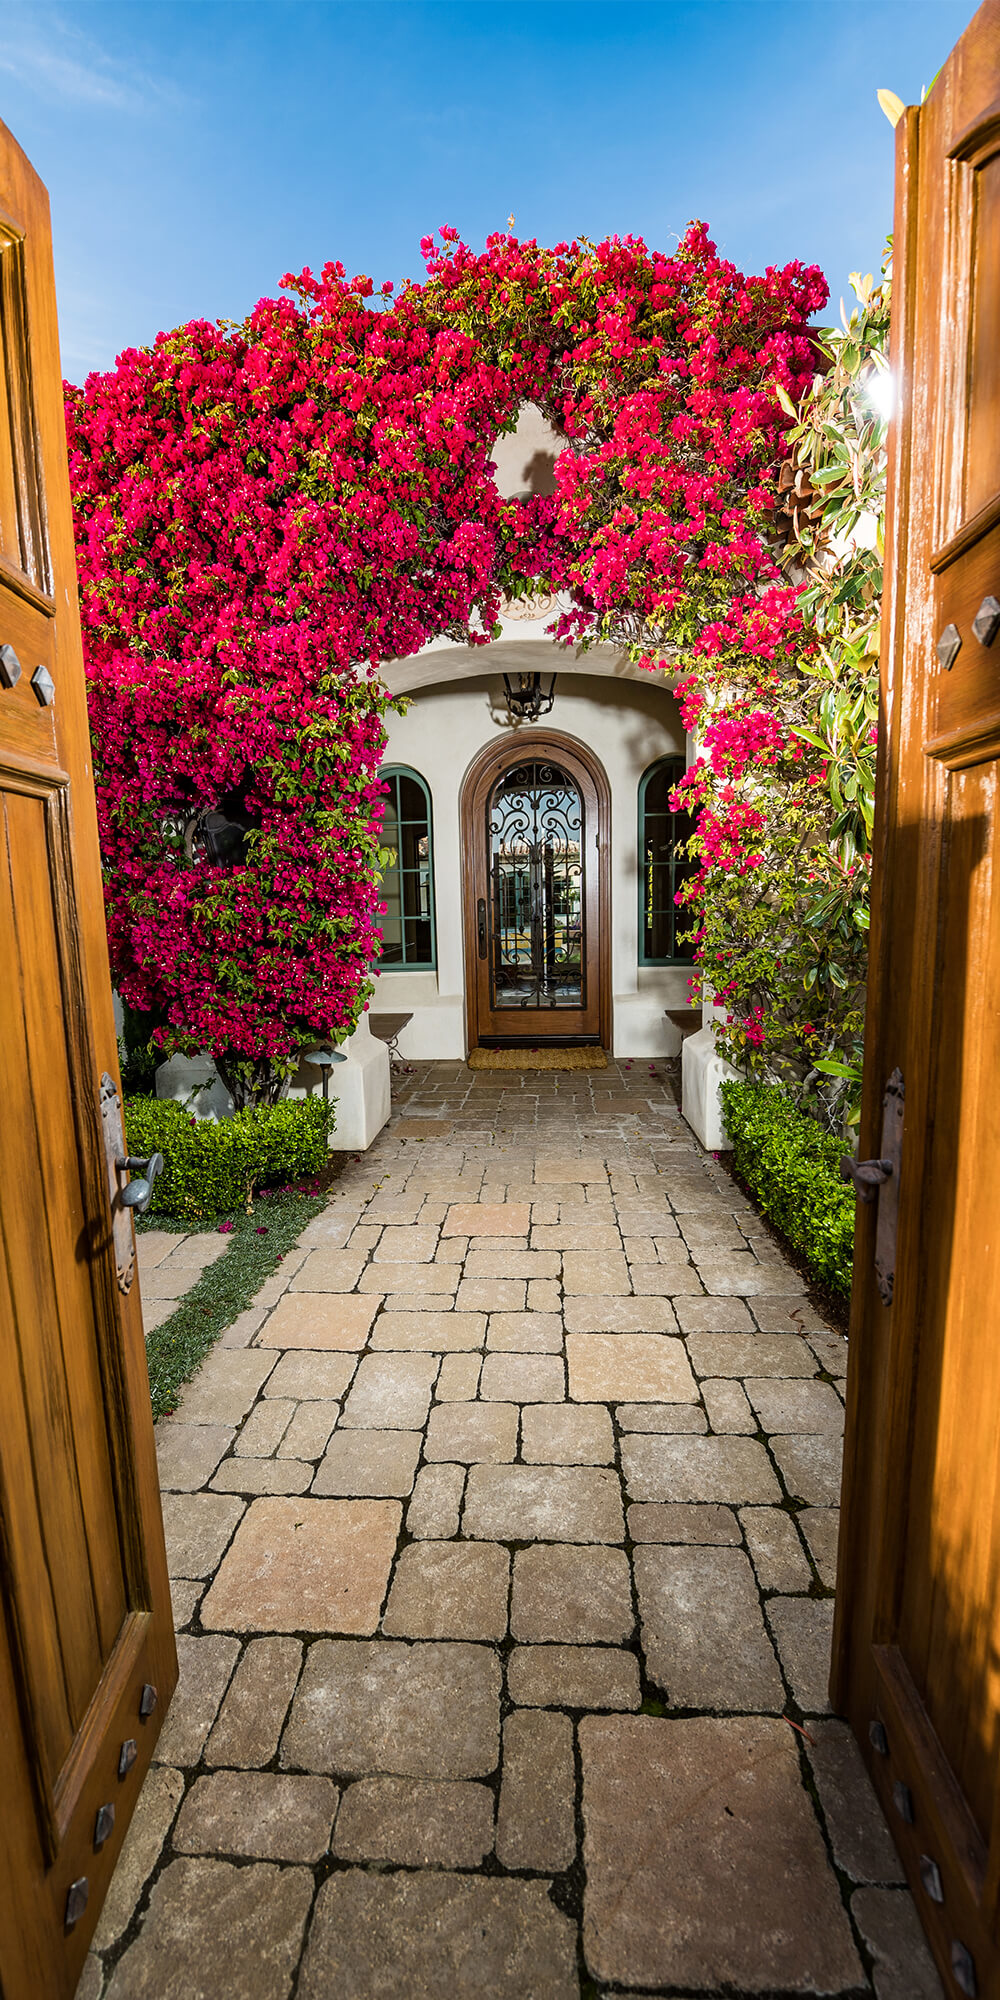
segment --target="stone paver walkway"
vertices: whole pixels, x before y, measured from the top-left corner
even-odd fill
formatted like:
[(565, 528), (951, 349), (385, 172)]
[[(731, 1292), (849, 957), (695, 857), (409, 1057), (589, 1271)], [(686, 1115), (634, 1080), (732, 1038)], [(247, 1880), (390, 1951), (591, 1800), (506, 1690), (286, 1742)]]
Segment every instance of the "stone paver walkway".
[(891, 1844), (850, 1736), (826, 1705), (846, 1346), (819, 1318), (753, 1210), (680, 1122), (666, 1066), (637, 1061), (594, 1074), (528, 1077), (425, 1064), (405, 1078), (391, 1125), (365, 1158), (345, 1164), (329, 1203), (157, 1430), (182, 1676), (80, 1987), (87, 2000), (329, 2000), (574, 2000), (599, 1994), (941, 1996)]
[(152, 1229), (142, 1231), (136, 1238), (139, 1276), (143, 1300), (143, 1319), (146, 1336), (170, 1317), (186, 1294), (197, 1284), (207, 1266), (215, 1262), (229, 1249), (228, 1236), (209, 1231), (181, 1233)]

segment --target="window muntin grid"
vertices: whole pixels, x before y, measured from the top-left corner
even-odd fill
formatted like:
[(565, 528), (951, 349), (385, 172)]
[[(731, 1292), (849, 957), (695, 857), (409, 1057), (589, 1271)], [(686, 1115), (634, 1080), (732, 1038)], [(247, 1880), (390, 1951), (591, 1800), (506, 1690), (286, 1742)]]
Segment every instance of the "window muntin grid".
[(379, 962), (380, 971), (435, 969), (436, 959), (431, 802), (428, 787), (419, 774), (405, 767), (389, 767), (379, 774), (389, 785), (379, 845), (394, 852), (395, 858), (382, 877), (379, 900), (386, 905), (386, 915), (378, 921), (383, 946)]
[(670, 811), (669, 795), (683, 776), (687, 765), (682, 755), (663, 758), (643, 775), (639, 789), (638, 851), (639, 855), (639, 965), (687, 965), (693, 960), (693, 944), (679, 940), (678, 935), (692, 926), (689, 911), (676, 905), (675, 898), (682, 885), (696, 873), (698, 864), (681, 851), (696, 826), (691, 813)]

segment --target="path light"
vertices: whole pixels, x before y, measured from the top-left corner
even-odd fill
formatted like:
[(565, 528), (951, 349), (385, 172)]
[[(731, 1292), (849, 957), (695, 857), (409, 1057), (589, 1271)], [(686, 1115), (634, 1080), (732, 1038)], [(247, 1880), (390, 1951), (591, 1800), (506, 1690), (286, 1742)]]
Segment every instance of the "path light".
[(543, 691), (540, 673), (518, 673), (515, 686), (508, 674), (503, 675), (507, 711), (512, 720), (525, 719), (537, 722), (540, 715), (548, 713), (553, 705), (556, 674), (552, 673), (548, 689)]
[(310, 1066), (319, 1067), (322, 1072), (322, 1085), (324, 1101), (327, 1102), (329, 1097), (329, 1076), (332, 1065), (346, 1062), (348, 1058), (344, 1052), (338, 1050), (320, 1049), (306, 1055), (303, 1060)]

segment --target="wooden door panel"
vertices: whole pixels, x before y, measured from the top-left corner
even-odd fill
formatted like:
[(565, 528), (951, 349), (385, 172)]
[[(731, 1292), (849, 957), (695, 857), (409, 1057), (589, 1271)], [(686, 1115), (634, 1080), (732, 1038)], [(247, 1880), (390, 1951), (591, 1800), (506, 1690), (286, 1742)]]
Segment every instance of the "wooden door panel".
[(176, 1663), (138, 1294), (119, 1289), (100, 1102), (102, 1073), (117, 1074), (80, 637), (45, 194), (8, 133), (0, 126), (0, 647), (0, 807), (0, 1452), (0, 1869), (0, 1988), (5, 2000), (70, 2000), (173, 1687)]
[(906, 1085), (894, 1299), (885, 1307), (873, 1271), (877, 1210), (858, 1210), (852, 1313), (842, 1535), (832, 1687), (835, 1704), (849, 1714), (892, 1827), (948, 1993), (1000, 2000), (997, 1886), (1000, 1881), (1000, 864), (1000, 625), (986, 600), (1000, 597), (1000, 0), (986, 0), (920, 109), (909, 109), (898, 127), (893, 363), (900, 410), (892, 430), (882, 668), (884, 723), (879, 772), (862, 1154), (877, 1155), (884, 1081), (898, 1066)]

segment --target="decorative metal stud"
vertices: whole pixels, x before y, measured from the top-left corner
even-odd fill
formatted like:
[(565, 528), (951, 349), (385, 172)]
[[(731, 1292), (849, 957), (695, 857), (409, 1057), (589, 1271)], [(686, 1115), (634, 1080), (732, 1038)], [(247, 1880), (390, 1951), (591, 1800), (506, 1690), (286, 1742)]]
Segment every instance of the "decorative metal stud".
[(949, 623), (942, 632), (936, 644), (936, 654), (942, 670), (950, 671), (957, 657), (962, 645), (961, 635), (954, 623)]
[(888, 1756), (889, 1750), (887, 1734), (883, 1723), (877, 1719), (870, 1721), (868, 1733), (871, 1745), (880, 1756)]
[(920, 1878), (925, 1891), (931, 1900), (942, 1905), (945, 1899), (941, 1875), (937, 1863), (928, 1855), (921, 1855), (919, 1861)]
[(44, 665), (39, 665), (31, 677), (31, 685), (41, 706), (50, 706), (54, 700), (55, 686), (53, 679)]
[(126, 1776), (136, 1760), (138, 1753), (138, 1746), (135, 1739), (127, 1739), (122, 1743), (118, 1765), (118, 1776), (122, 1779)]
[(94, 1843), (95, 1849), (99, 1848), (109, 1837), (113, 1829), (115, 1821), (115, 1805), (111, 1801), (102, 1805), (96, 1815), (94, 1835)]
[(152, 1713), (156, 1706), (158, 1697), (156, 1686), (148, 1683), (143, 1686), (139, 1704), (139, 1716), (145, 1719)]
[(974, 1961), (966, 1946), (960, 1940), (952, 1940), (950, 1953), (951, 1964), (956, 1983), (962, 1992), (974, 2000), (978, 1990), (977, 1986)]
[(6, 689), (12, 689), (17, 683), (21, 677), (22, 669), (14, 648), (9, 643), (4, 643), (0, 648), (0, 682)]
[(1000, 628), (1000, 603), (994, 595), (988, 595), (982, 602), (972, 623), (973, 634), (982, 646), (990, 647)]
[(903, 1782), (897, 1780), (893, 1786), (893, 1798), (896, 1809), (902, 1819), (908, 1824), (913, 1824), (915, 1819), (913, 1800), (911, 1791)]
[(67, 1896), (65, 1911), (65, 1924), (67, 1929), (72, 1928), (84, 1914), (89, 1898), (89, 1882), (87, 1877), (83, 1876), (74, 1881), (70, 1886)]

